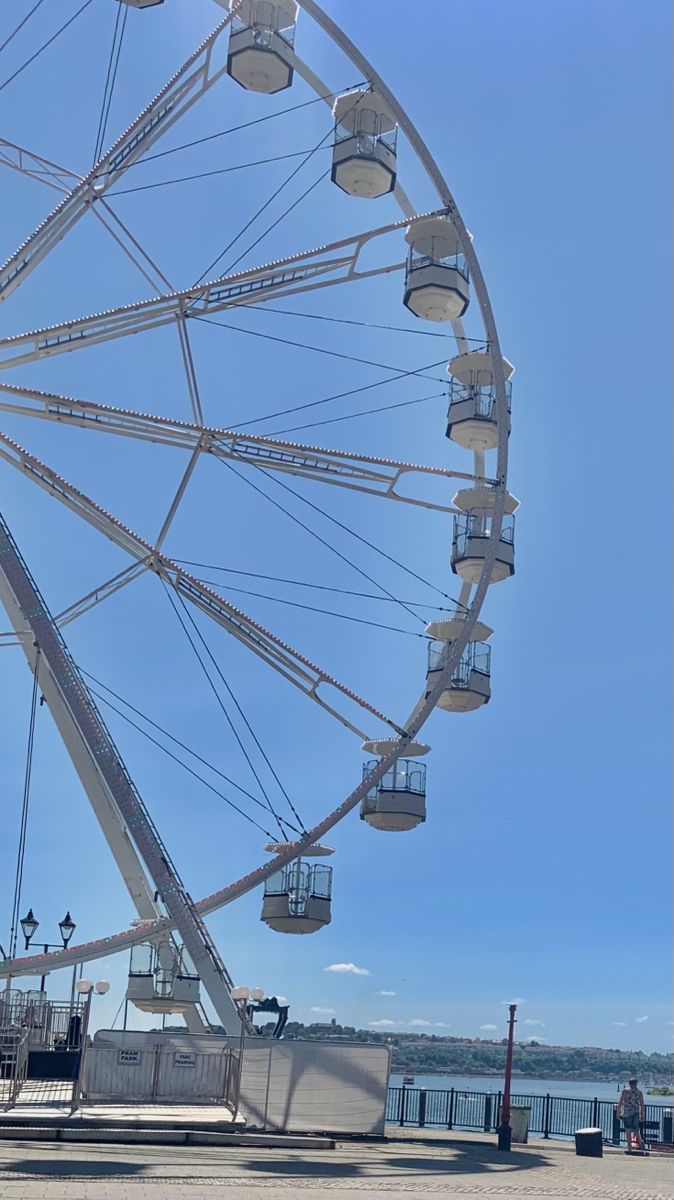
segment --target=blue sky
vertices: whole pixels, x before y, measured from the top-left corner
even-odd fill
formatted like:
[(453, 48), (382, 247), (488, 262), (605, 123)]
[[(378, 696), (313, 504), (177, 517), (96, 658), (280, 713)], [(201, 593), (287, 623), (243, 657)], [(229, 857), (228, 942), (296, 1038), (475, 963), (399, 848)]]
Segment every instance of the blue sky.
[[(432, 148), (472, 233), (494, 305), (504, 352), (515, 364), (509, 489), (519, 497), (516, 577), (490, 590), (483, 616), (494, 627), (491, 704), (474, 715), (435, 714), (428, 725), (428, 822), (410, 835), (378, 835), (352, 815), (335, 832), (333, 923), (314, 938), (282, 938), (260, 924), (257, 892), (213, 917), (211, 925), (234, 979), (289, 997), (293, 1016), (477, 1034), (505, 1029), (504, 1000), (521, 997), (520, 1031), (558, 1042), (655, 1049), (671, 1048), (670, 976), (668, 483), (669, 185), (665, 164), (669, 14), (662, 0), (638, 8), (609, 0), (455, 4), (423, 0), (423, 20), (403, 19), (381, 0), (325, 4), (383, 74)], [(426, 337), (401, 304), (401, 279), (395, 275), (290, 301), (278, 307), (407, 328), (405, 335), (258, 311), (226, 315), (231, 329), (191, 328), (207, 421), (237, 423), (381, 379), (384, 371), (239, 332), (245, 329), (413, 370), (451, 358), (454, 341)], [(82, 666), (246, 785), (247, 769), (155, 579), (143, 579), (68, 628), (70, 649)], [(39, 713), (23, 907), (32, 905), (49, 940), (68, 906), (84, 940), (123, 928), (134, 914), (46, 709)], [(202, 462), (166, 548), (178, 558), (369, 591), (358, 575), (217, 462)], [(83, 173), (91, 164), (116, 4), (95, 0), (66, 33), (0, 95), (1, 135)], [(363, 763), (359, 744), (215, 628), (201, 627), (306, 823), (333, 808), (354, 787)], [(176, 286), (188, 286), (289, 173), (292, 161), (109, 199)], [(205, 895), (259, 863), (264, 838), (109, 712), (105, 715), (192, 894)], [(3, 428), (146, 537), (155, 534), (185, 465), (180, 453), (3, 415)], [(424, 642), (230, 591), (230, 598), (396, 717), (407, 713), (423, 684)], [(175, 332), (162, 331), (15, 369), (11, 381), (104, 402), (190, 418)], [(147, 287), (92, 218), (79, 225), (2, 309), (2, 335), (147, 296)], [(2, 510), (55, 612), (126, 564), (122, 554), (2, 463)], [(212, 0), (167, 0), (162, 8), (129, 14), (107, 138), (124, 128), (219, 18)], [(370, 499), (297, 483), (297, 491), (454, 596), (448, 520)], [(133, 169), (119, 189), (313, 148), (329, 128), (327, 108), (316, 105)], [(290, 434), (320, 444), (468, 469), (468, 457), (444, 438), (445, 399)], [(253, 265), (397, 219), (393, 202), (348, 199), (326, 180), (241, 263)], [(8, 831), (18, 828), (31, 681), (17, 649), (3, 649), (0, 773)], [(248, 94), (226, 78), (160, 145), (166, 149), (312, 98), (301, 80), (275, 100)], [(438, 603), (428, 589), (265, 480), (264, 488), (401, 599)], [(0, 257), (9, 255), (54, 204), (48, 188), (4, 170)], [(412, 378), (254, 429), (268, 432), (437, 392), (443, 384)], [(49, 0), (0, 56), (0, 84), (59, 26), (64, 8)], [(303, 17), (297, 47), (337, 91), (360, 80)], [(328, 151), (318, 154), (224, 261), (229, 262), (328, 166)], [(326, 607), (415, 630), (398, 606), (332, 596)], [(0, 939), (7, 938), (15, 852), (14, 834), (0, 844)], [(126, 964), (122, 956), (99, 965), (115, 986), (98, 1011), (101, 1025), (116, 1016)], [(435, 203), (404, 143), (400, 172), (420, 212)], [(314, 604), (316, 593), (222, 575), (232, 585)], [(0, 18), (0, 44), (28, 4)], [(325, 970), (350, 963), (365, 973)], [(480, 335), (474, 305), (468, 332)]]

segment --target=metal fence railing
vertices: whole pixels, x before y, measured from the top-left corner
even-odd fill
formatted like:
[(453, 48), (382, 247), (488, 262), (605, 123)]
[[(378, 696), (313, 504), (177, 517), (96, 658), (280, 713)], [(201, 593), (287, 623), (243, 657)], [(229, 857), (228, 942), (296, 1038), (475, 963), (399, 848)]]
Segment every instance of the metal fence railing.
[(43, 992), (36, 991), (28, 992), (11, 991), (0, 995), (0, 1035), (11, 1034), (12, 1029), (27, 1034), (30, 1050), (79, 1049), (84, 1004), (79, 996), (69, 1003), (49, 1001)]
[(20, 1092), (26, 1078), (28, 1058), (28, 1036), (26, 1032), (21, 1030), (5, 1030), (0, 1033), (0, 1103), (6, 1111), (15, 1106)]
[[(401, 1126), (436, 1127), (494, 1132), (498, 1124), (502, 1092), (477, 1092), (454, 1089), (413, 1088), (404, 1086), (388, 1088), (386, 1122)], [(616, 1116), (616, 1106), (612, 1100), (588, 1099), (517, 1093), (511, 1096), (511, 1104), (530, 1107), (529, 1132), (544, 1137), (572, 1137), (577, 1129), (590, 1126), (601, 1128), (605, 1141), (617, 1145), (625, 1141), (625, 1135)], [(646, 1141), (672, 1144), (673, 1107), (648, 1103), (642, 1131)]]

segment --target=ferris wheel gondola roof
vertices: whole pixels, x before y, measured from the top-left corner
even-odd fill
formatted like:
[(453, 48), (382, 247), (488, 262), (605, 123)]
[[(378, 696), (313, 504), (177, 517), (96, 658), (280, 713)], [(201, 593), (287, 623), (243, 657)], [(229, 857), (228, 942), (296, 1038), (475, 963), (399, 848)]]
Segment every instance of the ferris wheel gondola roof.
[(308, 844), (301, 840), (295, 843), (289, 842), (271, 842), (266, 844), (264, 848), (265, 852), (276, 855), (291, 848), (293, 846), (297, 846), (297, 857), (307, 858), (312, 857), (328, 857), (335, 853), (334, 849), (326, 845), (319, 843)]

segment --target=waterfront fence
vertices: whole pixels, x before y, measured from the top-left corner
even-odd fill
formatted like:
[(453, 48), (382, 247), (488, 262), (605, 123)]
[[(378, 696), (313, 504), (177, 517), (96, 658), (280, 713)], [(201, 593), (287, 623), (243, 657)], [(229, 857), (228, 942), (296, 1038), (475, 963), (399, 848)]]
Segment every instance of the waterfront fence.
[[(388, 1088), (386, 1123), (407, 1126), (473, 1130), (495, 1133), (499, 1121), (502, 1092), (476, 1092), (457, 1089), (433, 1089), (400, 1086)], [(511, 1105), (530, 1107), (529, 1133), (545, 1137), (572, 1137), (577, 1129), (590, 1126), (601, 1128), (605, 1141), (617, 1146), (625, 1142), (625, 1134), (615, 1116), (616, 1104), (610, 1100), (573, 1098), (517, 1093), (511, 1095)], [(646, 1141), (672, 1143), (672, 1107), (647, 1103), (643, 1134)]]

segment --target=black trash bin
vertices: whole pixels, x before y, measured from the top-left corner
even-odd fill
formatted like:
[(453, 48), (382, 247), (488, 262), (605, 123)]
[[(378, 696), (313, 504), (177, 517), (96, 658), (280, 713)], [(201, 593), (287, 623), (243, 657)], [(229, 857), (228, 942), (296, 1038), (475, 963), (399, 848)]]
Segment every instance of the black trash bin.
[(603, 1157), (603, 1133), (601, 1128), (591, 1127), (580, 1129), (575, 1131), (575, 1147), (577, 1156), (599, 1157)]

